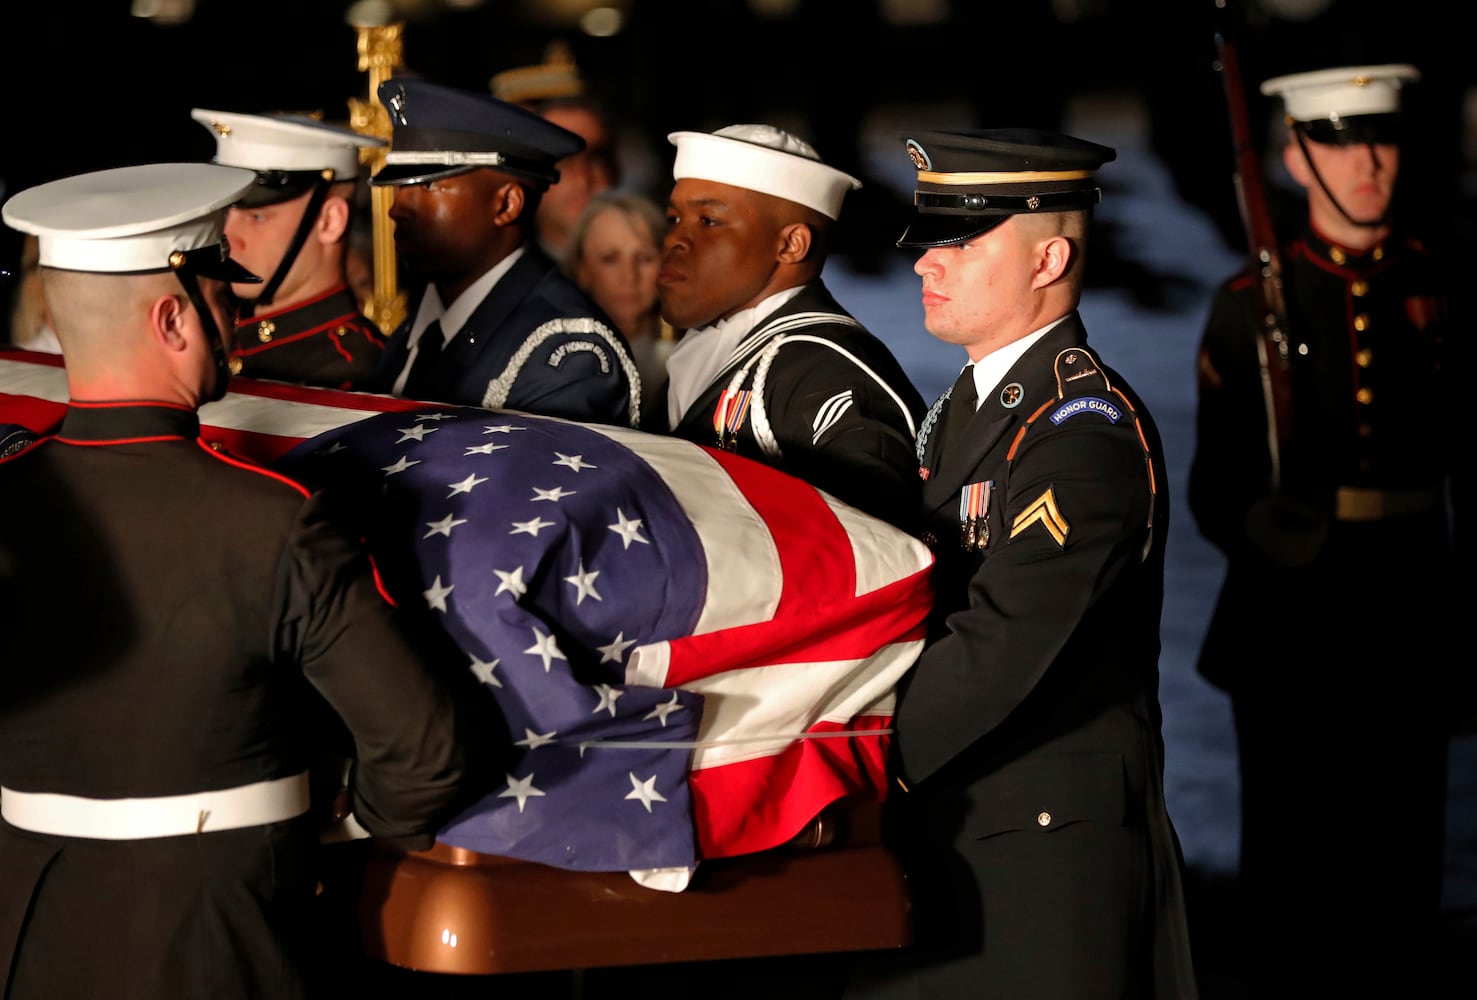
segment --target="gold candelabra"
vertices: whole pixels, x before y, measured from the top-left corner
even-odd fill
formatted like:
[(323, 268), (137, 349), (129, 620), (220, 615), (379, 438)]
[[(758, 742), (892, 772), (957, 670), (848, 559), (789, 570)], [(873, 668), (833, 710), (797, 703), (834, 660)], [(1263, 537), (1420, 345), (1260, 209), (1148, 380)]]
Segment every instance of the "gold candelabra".
[[(368, 73), (367, 99), (349, 98), (349, 123), (355, 131), (390, 141), (392, 128), (387, 112), (377, 97), (379, 85), (391, 77), (395, 69), (403, 65), (403, 22), (380, 25), (356, 25), (359, 70)], [(399, 290), (392, 221), (388, 214), (395, 194), (392, 188), (370, 187), (374, 278), (374, 293), (365, 305), (365, 314), (387, 335), (400, 325), (407, 312), (406, 295)], [(384, 166), (386, 146), (360, 149), (361, 160), (372, 174)]]

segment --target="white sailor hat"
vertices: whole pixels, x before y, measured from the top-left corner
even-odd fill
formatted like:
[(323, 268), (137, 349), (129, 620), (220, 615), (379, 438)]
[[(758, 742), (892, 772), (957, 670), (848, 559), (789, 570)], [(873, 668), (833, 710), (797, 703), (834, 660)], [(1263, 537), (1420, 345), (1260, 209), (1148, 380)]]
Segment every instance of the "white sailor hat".
[(807, 206), (834, 220), (838, 218), (845, 192), (862, 187), (858, 179), (823, 163), (812, 146), (788, 132), (767, 124), (731, 125), (711, 133), (684, 131), (670, 133), (667, 138), (677, 149), (673, 169), (673, 180), (700, 179), (754, 191)]
[(97, 171), (52, 181), (21, 191), (6, 201), (0, 214), (5, 223), (20, 231), (38, 235), (39, 265), (66, 270), (109, 273), (135, 273), (163, 271), (206, 276), (233, 282), (253, 282), (261, 280), (231, 259), (224, 233), (225, 211), (255, 183), (255, 173), (246, 169), (199, 163), (159, 163)]
[(1402, 85), (1420, 80), (1420, 72), (1414, 67), (1403, 63), (1333, 68), (1274, 77), (1260, 84), (1261, 94), (1282, 97), (1287, 123), (1305, 133), (1312, 141), (1335, 144), (1396, 141), (1398, 137), (1398, 116)]
[(251, 114), (196, 108), (190, 114), (214, 135), (216, 143), (215, 163), (254, 170), (258, 173), (257, 184), (242, 201), (247, 206), (258, 206), (288, 200), (309, 191), (320, 179), (335, 182), (356, 179), (360, 170), (361, 149), (383, 147), (387, 141), (303, 116)]

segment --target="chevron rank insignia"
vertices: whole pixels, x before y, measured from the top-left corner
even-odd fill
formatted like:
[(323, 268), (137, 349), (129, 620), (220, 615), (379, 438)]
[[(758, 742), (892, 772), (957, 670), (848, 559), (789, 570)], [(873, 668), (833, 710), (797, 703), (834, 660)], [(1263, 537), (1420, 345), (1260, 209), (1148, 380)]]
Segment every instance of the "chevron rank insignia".
[(1038, 521), (1059, 546), (1063, 547), (1070, 529), (1068, 523), (1059, 510), (1052, 487), (1048, 487), (1040, 496), (1026, 506), (1024, 510), (1014, 518), (1009, 538), (1014, 539)]

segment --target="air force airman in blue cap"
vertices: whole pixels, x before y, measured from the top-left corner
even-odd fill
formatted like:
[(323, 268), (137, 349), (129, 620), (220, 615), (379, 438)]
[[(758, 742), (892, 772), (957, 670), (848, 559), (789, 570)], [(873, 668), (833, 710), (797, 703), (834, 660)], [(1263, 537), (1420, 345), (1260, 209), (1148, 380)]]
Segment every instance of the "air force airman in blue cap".
[(521, 107), (489, 96), (412, 77), (387, 80), (379, 86), (378, 97), (389, 113), (393, 134), (385, 165), (369, 182), (375, 186), (416, 184), (486, 166), (545, 188), (559, 178), (556, 162), (585, 148), (584, 139)]
[(585, 421), (639, 425), (641, 385), (627, 342), (602, 311), (533, 240), (537, 207), (548, 186), (559, 178), (558, 161), (585, 148), (583, 139), (536, 114), (496, 98), (412, 78), (386, 80), (377, 91), (394, 129), (385, 165), (369, 183), (392, 188), (397, 264), (421, 289), (405, 321), (390, 336), (371, 385), (375, 390), (422, 400), (516, 410)]
[(1102, 198), (1095, 171), (1116, 156), (1114, 149), (1071, 136), (1032, 129), (1009, 128), (961, 131), (916, 131), (904, 136), (907, 151), (918, 172), (914, 200), (916, 213), (897, 246), (922, 248), (958, 244), (988, 231), (1013, 214), (1069, 211), (1090, 208)]

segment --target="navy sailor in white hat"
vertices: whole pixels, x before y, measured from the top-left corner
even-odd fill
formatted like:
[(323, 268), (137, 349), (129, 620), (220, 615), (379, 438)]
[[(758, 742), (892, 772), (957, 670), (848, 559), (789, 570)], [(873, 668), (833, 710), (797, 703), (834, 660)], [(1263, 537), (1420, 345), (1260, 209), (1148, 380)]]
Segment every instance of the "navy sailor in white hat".
[(670, 380), (665, 408), (673, 434), (705, 445), (722, 447), (778, 467), (869, 513), (903, 525), (916, 514), (918, 481), (912, 441), (925, 408), (921, 397), (887, 346), (837, 303), (822, 281), (831, 227), (840, 214), (846, 193), (860, 187), (859, 180), (830, 166), (800, 137), (769, 124), (738, 124), (711, 133), (684, 131), (667, 136), (676, 149), (658, 294), (664, 320), (685, 333), (668, 359)]
[(256, 182), (227, 215), (226, 229), (235, 257), (264, 278), (259, 285), (237, 284), (233, 290), (244, 305), (234, 336), (231, 364), (235, 374), (340, 388), (357, 388), (374, 370), (383, 351), (384, 335), (364, 313), (347, 275), (349, 244), (354, 221), (356, 190), (364, 151), (386, 145), (384, 140), (302, 116), (250, 114), (195, 108), (191, 114), (216, 140), (215, 163), (256, 171)]
[(59, 428), (0, 460), (0, 706), (0, 969), (9, 1000), (76, 1000), (102, 996), (140, 1000), (297, 1000), (336, 994), (327, 975), (345, 968), (319, 915), (329, 900), (314, 893), (324, 872), (314, 803), (309, 768), (330, 727), (309, 726), (332, 707), (358, 755), (346, 795), (358, 826), (383, 842), (426, 849), (459, 796), (465, 766), (456, 705), (379, 589), (370, 559), (321, 493), (224, 452), (202, 435), (200, 404), (220, 397), (228, 382), (224, 339), (235, 310), (229, 287), (252, 277), (231, 259), (223, 232), (225, 212), (256, 183), (254, 171), (202, 163), (162, 163), (81, 174), (22, 191), (4, 203), (4, 222), (39, 237), (41, 277), (64, 351), (68, 404)]

